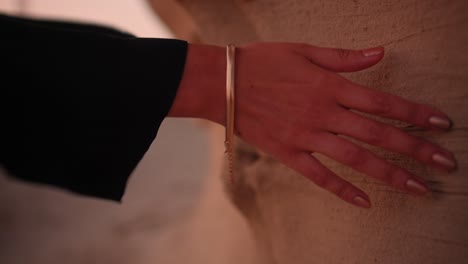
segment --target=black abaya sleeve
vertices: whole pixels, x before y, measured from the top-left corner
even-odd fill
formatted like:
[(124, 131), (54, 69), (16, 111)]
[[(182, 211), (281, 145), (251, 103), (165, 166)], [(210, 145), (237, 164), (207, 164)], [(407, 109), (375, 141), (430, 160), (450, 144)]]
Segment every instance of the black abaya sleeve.
[(54, 185), (82, 194), (116, 200), (121, 200), (128, 177), (149, 147), (174, 100), (183, 72), (187, 50), (187, 42), (178, 40), (140, 38), (108, 28), (92, 25), (47, 21), (30, 20), (0, 15), (1, 119), (0, 155), (2, 164), (12, 176), (30, 181)]

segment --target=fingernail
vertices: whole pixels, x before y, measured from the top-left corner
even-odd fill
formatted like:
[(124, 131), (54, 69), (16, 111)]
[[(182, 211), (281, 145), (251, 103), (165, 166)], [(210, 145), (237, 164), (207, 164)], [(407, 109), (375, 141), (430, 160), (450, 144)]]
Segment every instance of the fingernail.
[(366, 208), (370, 208), (371, 206), (370, 202), (363, 198), (364, 197), (359, 196), (355, 196), (353, 199), (354, 204), (360, 207)]
[(372, 49), (368, 49), (362, 50), (362, 54), (366, 57), (375, 56), (380, 54), (384, 51), (383, 50), (382, 48), (370, 48)]
[(447, 129), (451, 127), (451, 123), (450, 120), (436, 116), (433, 116), (429, 118), (429, 123), (434, 126), (439, 127), (437, 128)]
[(428, 190), (425, 186), (418, 182), (414, 180), (410, 179), (406, 181), (406, 184), (407, 188), (414, 193), (419, 194), (425, 194), (429, 191)]
[(454, 168), (456, 165), (454, 161), (453, 160), (446, 157), (438, 153), (432, 155), (432, 160), (436, 163), (442, 166), (450, 168)]

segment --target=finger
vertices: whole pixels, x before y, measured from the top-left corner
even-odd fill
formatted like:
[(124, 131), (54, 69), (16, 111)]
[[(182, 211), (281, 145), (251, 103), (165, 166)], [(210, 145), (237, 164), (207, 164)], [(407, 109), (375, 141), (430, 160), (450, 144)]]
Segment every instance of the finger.
[(326, 69), (337, 72), (352, 72), (362, 70), (370, 67), (378, 63), (384, 56), (384, 47), (379, 47), (363, 50), (354, 50), (334, 48), (323, 48), (305, 44), (300, 46), (298, 52), (303, 55), (315, 64)]
[(341, 178), (328, 169), (323, 165), (314, 157), (308, 152), (299, 152), (294, 160), (292, 160), (291, 168), (302, 174), (311, 180), (320, 187), (321, 187), (333, 193), (343, 200), (354, 205), (365, 208), (370, 208), (371, 206), (370, 200), (367, 194), (350, 183)]
[(311, 145), (315, 151), (329, 157), (358, 171), (385, 182), (391, 186), (412, 194), (421, 195), (428, 193), (428, 188), (424, 180), (418, 178), (405, 170), (394, 165), (386, 161), (367, 150), (361, 147), (356, 145), (345, 139), (329, 133), (324, 133), (321, 136), (314, 139)]
[(447, 115), (446, 115), (440, 111), (428, 106), (411, 102), (395, 95), (384, 93), (357, 85), (350, 82), (336, 97), (338, 103), (346, 107), (376, 115), (403, 121), (417, 126), (426, 128), (447, 129), (451, 128), (451, 122)]
[[(283, 162), (288, 166), (310, 179), (319, 186), (326, 189), (335, 194), (342, 199), (354, 205), (370, 209), (371, 205), (369, 198), (365, 193), (348, 182), (339, 177), (324, 166), (308, 152), (299, 151), (295, 148), (291, 148), (288, 144), (284, 144), (280, 141), (271, 139), (273, 139), (269, 133), (265, 133), (258, 139), (262, 140), (268, 138), (264, 143), (262, 149), (274, 157)], [(261, 130), (257, 122), (252, 122), (251, 127)]]
[(455, 161), (452, 154), (448, 151), (428, 141), (408, 134), (398, 128), (375, 121), (352, 112), (344, 110), (339, 114), (335, 122), (328, 124), (327, 127), (330, 131), (349, 136), (372, 145), (384, 148), (388, 150), (406, 155), (429, 165), (446, 170), (453, 170), (455, 167)]

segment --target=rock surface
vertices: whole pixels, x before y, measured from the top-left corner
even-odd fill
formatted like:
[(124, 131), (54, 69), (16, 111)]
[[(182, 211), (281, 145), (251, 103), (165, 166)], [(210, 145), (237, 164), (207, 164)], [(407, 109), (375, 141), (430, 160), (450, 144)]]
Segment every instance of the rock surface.
[[(266, 263), (465, 263), (468, 255), (468, 160), (468, 57), (464, 51), (468, 45), (468, 2), (464, 0), (437, 0), (417, 1), (391, 0), (387, 1), (371, 0), (304, 1), (286, 0), (227, 1), (202, 0), (198, 1), (172, 1), (188, 15), (187, 20), (195, 23), (197, 39), (206, 43), (224, 45), (228, 43), (241, 44), (256, 41), (279, 41), (306, 42), (320, 46), (350, 48), (363, 48), (381, 45), (386, 48), (386, 56), (380, 64), (366, 71), (344, 75), (349, 79), (366, 86), (402, 96), (411, 100), (436, 106), (450, 115), (456, 126), (448, 133), (426, 132), (404, 124), (393, 122), (412, 134), (425, 137), (453, 151), (459, 163), (458, 172), (448, 175), (431, 170), (410, 159), (378, 149), (373, 151), (427, 179), (433, 192), (432, 196), (420, 199), (413, 198), (323, 157), (323, 162), (339, 174), (369, 193), (374, 205), (373, 210), (360, 210), (346, 204), (315, 186), (304, 178), (251, 147), (241, 143), (237, 147), (239, 181), (233, 186), (226, 184), (230, 198), (243, 214), (248, 222), (259, 250), (256, 254)], [(245, 155), (260, 157), (257, 159), (244, 159)]]

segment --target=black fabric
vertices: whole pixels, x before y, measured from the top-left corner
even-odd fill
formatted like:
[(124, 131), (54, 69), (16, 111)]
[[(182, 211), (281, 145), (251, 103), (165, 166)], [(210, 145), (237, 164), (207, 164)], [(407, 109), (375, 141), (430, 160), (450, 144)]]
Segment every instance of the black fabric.
[(0, 15), (0, 47), (1, 127), (0, 148), (1, 162), (10, 174), (21, 179), (58, 186), (82, 194), (115, 200), (121, 200), (128, 177), (149, 147), (155, 137), (161, 123), (167, 114), (175, 97), (183, 72), (187, 50), (187, 42), (178, 40), (137, 38), (127, 33), (100, 26), (48, 21), (32, 20)]

